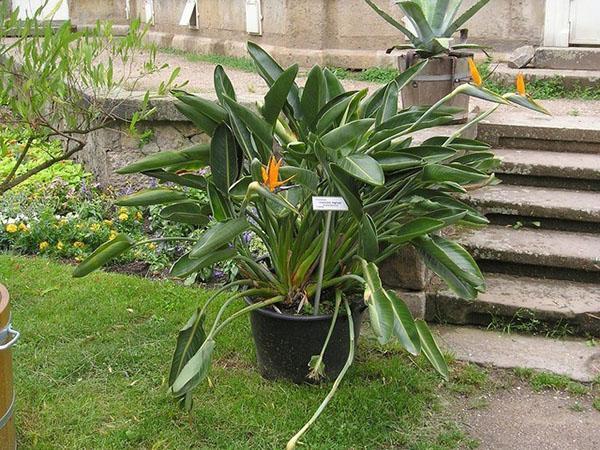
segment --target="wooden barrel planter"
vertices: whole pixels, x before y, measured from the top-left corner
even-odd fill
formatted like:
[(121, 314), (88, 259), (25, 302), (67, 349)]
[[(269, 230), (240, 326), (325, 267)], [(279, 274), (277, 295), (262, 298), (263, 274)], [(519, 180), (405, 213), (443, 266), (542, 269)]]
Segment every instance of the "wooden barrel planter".
[[(472, 55), (465, 55), (458, 56), (442, 56), (431, 58), (425, 67), (401, 92), (403, 108), (414, 106), (430, 106), (452, 92), (458, 86), (471, 80), (467, 58)], [(464, 123), (468, 120), (469, 96), (461, 94), (455, 97), (449, 102), (445, 106), (462, 108), (462, 112), (457, 113), (454, 117), (456, 123)], [(411, 52), (398, 56), (398, 70), (403, 71), (421, 61), (417, 54)]]
[(7, 289), (2, 285), (0, 285), (0, 450), (14, 450), (16, 447), (16, 438), (14, 420), (15, 391), (13, 386), (12, 357), (11, 347), (15, 344), (19, 337), (19, 333), (12, 329), (9, 301), (9, 295)]

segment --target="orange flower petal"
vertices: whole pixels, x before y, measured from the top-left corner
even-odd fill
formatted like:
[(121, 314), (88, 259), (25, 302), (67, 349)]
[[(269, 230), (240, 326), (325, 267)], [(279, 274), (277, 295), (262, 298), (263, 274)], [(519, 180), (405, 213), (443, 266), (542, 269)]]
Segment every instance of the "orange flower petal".
[(473, 83), (478, 86), (481, 86), (483, 81), (481, 76), (473, 59), (474, 58), (468, 58), (468, 63), (470, 72), (473, 79)]
[(526, 94), (526, 89), (524, 77), (522, 73), (519, 73), (516, 78), (516, 87), (517, 91), (520, 95), (525, 96)]
[(266, 169), (264, 168), (266, 167), (261, 167), (261, 173), (264, 185), (268, 183), (268, 174)]

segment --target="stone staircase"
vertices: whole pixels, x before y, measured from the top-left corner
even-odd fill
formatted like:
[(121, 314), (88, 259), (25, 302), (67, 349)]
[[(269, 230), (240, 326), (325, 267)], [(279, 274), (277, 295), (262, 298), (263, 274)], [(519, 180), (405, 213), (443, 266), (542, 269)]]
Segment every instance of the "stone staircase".
[(493, 321), (509, 323), (517, 318), (546, 323), (547, 329), (560, 325), (566, 326), (570, 332), (582, 335), (600, 336), (600, 120), (594, 117), (525, 118), (516, 115), (480, 123), (479, 138), (492, 144), (503, 162), (497, 173), (503, 184), (486, 188), (472, 194), (471, 202), (486, 214), (492, 224), (485, 229), (461, 235), (460, 241), (474, 256), (487, 277), (487, 291), (474, 301), (462, 300), (447, 290), (427, 295), (427, 319), (448, 323), (486, 325)]

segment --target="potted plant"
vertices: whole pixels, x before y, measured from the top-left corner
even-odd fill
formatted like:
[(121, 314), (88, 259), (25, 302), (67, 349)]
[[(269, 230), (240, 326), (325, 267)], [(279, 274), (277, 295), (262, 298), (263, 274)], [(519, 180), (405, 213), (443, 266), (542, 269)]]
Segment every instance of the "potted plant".
[[(403, 107), (427, 105), (433, 104), (453, 91), (455, 87), (470, 80), (469, 64), (474, 64), (471, 59), (473, 55), (465, 50), (482, 48), (480, 46), (466, 43), (467, 30), (460, 28), (491, 0), (479, 0), (459, 16), (462, 0), (429, 0), (395, 1), (410, 25), (401, 24), (376, 5), (373, 0), (365, 0), (379, 15), (403, 34), (411, 43), (393, 46), (389, 51), (396, 49), (404, 49), (409, 51), (400, 55), (398, 59), (398, 67), (401, 72), (425, 59), (429, 60), (428, 66), (401, 91)], [(456, 122), (466, 122), (468, 114), (469, 98), (466, 94), (454, 97), (449, 106), (460, 108), (460, 112), (456, 114)], [(459, 42), (455, 43), (453, 37), (457, 32), (461, 32)]]
[[(415, 320), (399, 295), (383, 287), (376, 266), (404, 245), (413, 245), (433, 270), (463, 297), (473, 298), (484, 289), (484, 279), (475, 262), (461, 246), (438, 233), (450, 225), (481, 226), (488, 222), (481, 214), (454, 196), (469, 186), (488, 184), (495, 178), (489, 173), (497, 161), (484, 143), (460, 138), (461, 129), (450, 137), (436, 137), (417, 145), (412, 139), (415, 131), (451, 122), (453, 116), (442, 104), (463, 92), (501, 104), (508, 100), (472, 84), (462, 85), (431, 108), (414, 107), (398, 110), (398, 91), (425, 67), (426, 60), (401, 73), (396, 79), (368, 96), (366, 90), (347, 92), (332, 72), (315, 65), (301, 89), (296, 83), (298, 65), (284, 70), (259, 45), (247, 44), (258, 72), (271, 87), (256, 110), (240, 103), (231, 82), (221, 66), (216, 67), (214, 77), (217, 101), (210, 101), (182, 91), (173, 91), (179, 109), (211, 138), (210, 143), (151, 155), (118, 171), (123, 174), (142, 173), (166, 184), (121, 198), (118, 205), (163, 205), (162, 215), (176, 221), (207, 226), (201, 237), (176, 236), (159, 239), (191, 241), (191, 250), (173, 265), (171, 275), (182, 278), (219, 262), (233, 260), (239, 268), (239, 278), (220, 289), (196, 311), (179, 333), (168, 380), (172, 394), (188, 409), (192, 405), (192, 392), (207, 376), (219, 334), (233, 319), (250, 314), (260, 371), (267, 378), (287, 378), (297, 382), (334, 379), (332, 389), (308, 423), (288, 442), (293, 449), (298, 439), (323, 411), (353, 360), (363, 312), (368, 309), (371, 326), (381, 345), (395, 337), (410, 354), (423, 354), (445, 379), (449, 368), (424, 320)], [(74, 276), (84, 276), (125, 251), (156, 240), (136, 242), (122, 233), (103, 245), (77, 267)], [(206, 327), (207, 307), (226, 293), (228, 297), (219, 307), (215, 319)], [(205, 210), (197, 201), (196, 190), (208, 192), (209, 208)], [(254, 253), (247, 241), (254, 238), (265, 247), (259, 254)], [(243, 306), (225, 318), (226, 311), (237, 301)], [(328, 210), (347, 207), (348, 211), (320, 211), (322, 205)], [(202, 175), (196, 170), (209, 166), (210, 173)]]

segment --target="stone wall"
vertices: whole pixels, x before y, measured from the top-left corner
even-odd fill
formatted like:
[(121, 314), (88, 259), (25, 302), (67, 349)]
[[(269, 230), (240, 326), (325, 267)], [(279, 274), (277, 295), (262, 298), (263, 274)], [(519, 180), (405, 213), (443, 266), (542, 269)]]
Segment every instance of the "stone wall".
[[(186, 0), (154, 0), (154, 23), (149, 38), (160, 45), (201, 52), (245, 56), (245, 41), (251, 39), (269, 48), (275, 57), (286, 63), (294, 61), (303, 65), (322, 64), (358, 68), (376, 65), (394, 65), (394, 60), (385, 54), (385, 49), (402, 42), (403, 37), (374, 13), (363, 0), (262, 0), (263, 36), (251, 36), (245, 32), (245, 0), (198, 0), (200, 21), (197, 29), (178, 25)], [(500, 52), (510, 51), (523, 44), (541, 45), (543, 33), (545, 0), (492, 0), (468, 25), (472, 42), (494, 46)], [(109, 18), (117, 23), (126, 22), (124, 1), (70, 0), (71, 13), (74, 23), (80, 25), (89, 24), (99, 18)], [(395, 18), (400, 19), (398, 8), (389, 0), (379, 0), (378, 4), (391, 13)], [(131, 0), (131, 15), (144, 17), (142, 0)], [(466, 0), (465, 8), (469, 7), (476, 0)]]

